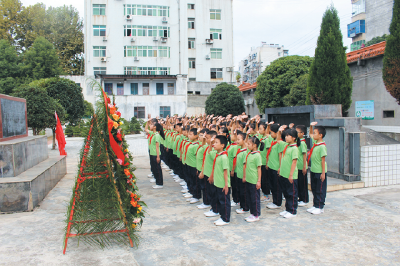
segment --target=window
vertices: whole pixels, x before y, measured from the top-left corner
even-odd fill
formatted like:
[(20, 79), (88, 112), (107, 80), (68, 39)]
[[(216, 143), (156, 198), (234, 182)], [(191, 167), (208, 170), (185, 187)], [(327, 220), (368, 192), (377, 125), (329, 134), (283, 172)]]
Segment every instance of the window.
[(134, 107), (134, 116), (137, 118), (145, 118), (145, 107)]
[(221, 79), (223, 78), (222, 73), (222, 68), (211, 68), (211, 79)]
[(168, 106), (160, 106), (160, 117), (162, 118), (166, 118), (164, 117), (170, 116), (170, 107)]
[(168, 83), (168, 95), (174, 95), (175, 94), (174, 83)]
[(159, 46), (158, 49), (159, 54), (158, 57), (162, 57), (169, 58), (169, 47), (161, 46)]
[(93, 25), (93, 36), (106, 36), (106, 26), (104, 25)]
[(189, 58), (189, 68), (195, 69), (195, 58)]
[(163, 95), (164, 93), (164, 84), (162, 83), (156, 83), (156, 94), (159, 95)]
[(191, 49), (195, 49), (195, 39), (193, 38), (189, 38), (188, 41), (188, 48)]
[(142, 84), (143, 90), (143, 95), (149, 95), (149, 83), (144, 83)]
[(351, 45), (351, 51), (353, 51), (361, 49), (364, 44), (365, 46), (365, 40), (361, 40), (359, 41), (353, 42)]
[(194, 6), (196, 5), (192, 4), (188, 4), (188, 9), (194, 10)]
[(170, 47), (162, 46), (125, 46), (124, 49), (124, 57), (159, 57), (170, 58)]
[(188, 29), (194, 29), (195, 27), (195, 19), (193, 18), (188, 18)]
[(130, 67), (124, 67), (124, 75), (169, 75), (170, 73), (170, 68), (168, 67), (139, 67), (134, 66)]
[(118, 83), (117, 86), (117, 95), (124, 95), (124, 85), (122, 83)]
[(131, 95), (138, 95), (138, 83), (131, 83)]
[(189, 81), (196, 81), (196, 78), (189, 78)]
[(386, 110), (388, 111), (383, 111), (383, 118), (394, 118), (394, 110)]
[(210, 29), (210, 39), (217, 40), (219, 39), (222, 40), (222, 29)]
[(124, 7), (124, 15), (132, 15), (137, 16), (135, 15), (144, 16), (156, 16), (169, 17), (169, 7), (167, 6), (163, 6), (145, 5), (125, 4)]
[(352, 16), (355, 16), (361, 13), (365, 13), (365, 0), (359, 0), (356, 2), (352, 3)]
[(104, 4), (93, 4), (93, 15), (105, 15), (105, 13), (106, 5)]
[(197, 95), (200, 95), (200, 91), (195, 91), (196, 96)]
[(221, 20), (221, 10), (219, 9), (211, 9), (210, 12), (210, 19), (213, 20)]
[(211, 59), (222, 59), (222, 49), (216, 48), (211, 48)]
[(281, 56), (281, 52), (278, 52), (278, 56)]
[(188, 95), (192, 95), (193, 93), (193, 91), (188, 91), (188, 93), (187, 91)]
[(93, 46), (93, 56), (96, 57), (106, 57), (106, 46)]
[(106, 67), (95, 67), (93, 68), (94, 74), (94, 75), (98, 75), (98, 74), (102, 75), (106, 75)]
[(112, 95), (113, 93), (113, 84), (111, 83), (106, 83), (104, 84), (105, 90), (105, 91), (108, 95)]

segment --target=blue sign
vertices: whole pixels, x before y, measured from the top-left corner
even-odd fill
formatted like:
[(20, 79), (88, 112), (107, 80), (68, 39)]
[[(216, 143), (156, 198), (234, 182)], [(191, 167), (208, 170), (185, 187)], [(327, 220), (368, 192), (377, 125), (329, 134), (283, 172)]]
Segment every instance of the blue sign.
[(374, 101), (372, 100), (368, 101), (356, 101), (355, 108), (355, 115), (356, 117), (360, 117), (364, 120), (373, 120), (374, 118)]

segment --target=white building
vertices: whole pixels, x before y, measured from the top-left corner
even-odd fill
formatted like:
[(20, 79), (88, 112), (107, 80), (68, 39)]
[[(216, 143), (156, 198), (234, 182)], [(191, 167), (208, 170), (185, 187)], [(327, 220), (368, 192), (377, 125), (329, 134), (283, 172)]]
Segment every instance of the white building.
[(281, 57), (287, 56), (289, 52), (283, 45), (275, 44), (268, 44), (263, 41), (261, 47), (252, 48), (248, 56), (244, 59), (240, 61), (239, 66), (239, 70), (241, 77), (241, 82), (252, 83), (256, 82), (257, 78), (265, 69), (268, 66), (275, 60)]
[(234, 82), (233, 69), (233, 51), (232, 0), (148, 0), (144, 1), (114, 0), (85, 0), (85, 77), (69, 77), (82, 85), (85, 98), (91, 102), (95, 102), (95, 93), (87, 85), (87, 78), (95, 78), (100, 81), (106, 92), (114, 94), (123, 117), (129, 119), (134, 116), (144, 118), (150, 113), (152, 117), (178, 114), (203, 112), (204, 108), (190, 108), (188, 101), (188, 91), (196, 95), (207, 95), (211, 93), (211, 89), (221, 82)]

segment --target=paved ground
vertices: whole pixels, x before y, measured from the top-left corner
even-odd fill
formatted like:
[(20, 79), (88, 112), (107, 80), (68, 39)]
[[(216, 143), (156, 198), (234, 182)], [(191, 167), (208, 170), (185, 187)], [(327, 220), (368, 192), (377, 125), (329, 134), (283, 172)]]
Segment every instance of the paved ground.
[[(82, 143), (82, 139), (67, 139), (68, 165), (68, 173), (33, 212), (0, 215), (0, 265), (109, 265), (113, 264), (130, 265), (304, 265), (348, 265), (353, 264), (376, 265), (393, 265), (400, 264), (400, 196), (400, 186), (358, 189), (328, 193), (326, 212), (319, 216), (312, 216), (302, 208), (296, 218), (288, 220), (278, 217), (279, 210), (271, 211), (263, 208), (261, 221), (253, 224), (245, 223), (243, 215), (232, 214), (231, 225), (216, 228), (212, 222), (216, 218), (206, 218), (200, 210), (186, 202), (179, 192), (180, 188), (164, 171), (165, 185), (163, 190), (153, 190), (148, 180), (149, 164), (147, 156), (135, 157), (135, 163), (138, 168), (136, 174), (143, 198), (149, 206), (147, 216), (140, 234), (142, 239), (139, 249), (134, 249), (124, 246), (117, 246), (103, 251), (71, 240), (66, 255), (62, 255), (62, 245), (65, 221), (66, 206), (71, 194), (78, 161), (77, 155)], [(131, 146), (129, 150), (141, 155), (147, 151), (144, 140), (134, 137), (127, 139)]]

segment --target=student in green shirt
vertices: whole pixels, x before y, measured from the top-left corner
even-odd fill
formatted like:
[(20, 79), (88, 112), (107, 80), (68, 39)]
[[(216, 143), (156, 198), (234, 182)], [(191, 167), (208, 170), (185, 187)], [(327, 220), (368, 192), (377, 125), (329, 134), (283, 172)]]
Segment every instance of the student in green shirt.
[(198, 209), (206, 209), (210, 207), (211, 205), (210, 199), (208, 196), (207, 186), (208, 180), (204, 175), (200, 179), (200, 174), (202, 170), (204, 155), (205, 150), (209, 147), (206, 141), (205, 135), (210, 131), (206, 128), (205, 128), (200, 131), (199, 136), (199, 140), (200, 144), (196, 152), (196, 165), (197, 173), (198, 175), (203, 196), (203, 203), (197, 206)]
[(191, 128), (188, 135), (190, 141), (186, 145), (184, 152), (184, 159), (187, 166), (187, 171), (188, 175), (187, 178), (188, 182), (188, 187), (189, 191), (193, 196), (189, 202), (192, 204), (199, 202), (201, 198), (201, 194), (200, 181), (197, 173), (196, 164), (196, 153), (199, 146), (197, 130), (196, 128)]
[(246, 182), (246, 198), (249, 203), (250, 211), (251, 215), (244, 219), (248, 222), (254, 222), (259, 221), (259, 217), (261, 214), (260, 191), (261, 185), (261, 171), (262, 161), (260, 151), (257, 149), (264, 149), (264, 144), (256, 137), (250, 137), (247, 143), (247, 147), (251, 152), (247, 154), (244, 164), (243, 177), (243, 182)]
[(260, 148), (260, 152), (262, 160), (262, 164), (261, 171), (262, 175), (261, 180), (261, 189), (263, 193), (263, 195), (261, 195), (260, 201), (263, 202), (269, 201), (270, 188), (268, 176), (268, 171), (266, 167), (266, 158), (267, 152), (271, 145), (271, 142), (269, 137), (270, 125), (271, 124), (266, 124), (262, 123), (259, 127), (259, 131), (260, 141), (265, 144), (263, 149)]
[[(227, 133), (227, 136), (231, 138), (231, 143), (227, 145), (226, 151), (228, 152), (228, 156), (230, 168), (231, 170), (233, 167), (233, 162), (234, 158), (236, 155), (239, 147), (237, 143), (237, 137), (235, 134), (231, 134)], [(232, 194), (231, 208), (238, 205), (240, 201), (239, 194), (239, 190), (237, 181), (237, 177), (234, 172), (235, 171), (231, 171), (230, 176), (231, 183), (232, 189), (231, 188)]]
[(219, 213), (220, 213), (220, 218), (213, 223), (218, 226), (228, 225), (230, 221), (231, 210), (230, 201), (230, 195), (231, 191), (230, 187), (229, 170), (229, 161), (227, 152), (223, 150), (227, 147), (228, 140), (225, 136), (219, 135), (215, 137), (214, 147), (217, 152), (214, 157), (212, 170), (211, 174), (209, 178), (209, 182), (215, 186), (216, 190), (216, 195)]
[(326, 196), (327, 184), (326, 174), (327, 170), (327, 166), (325, 158), (327, 155), (327, 150), (325, 142), (323, 140), (326, 134), (326, 129), (322, 126), (317, 126), (313, 129), (317, 122), (311, 123), (310, 132), (313, 132), (312, 137), (314, 141), (314, 144), (310, 151), (309, 158), (311, 162), (311, 187), (313, 195), (313, 207), (307, 210), (309, 212), (315, 215), (320, 214), (324, 212), (324, 208)]
[(301, 142), (300, 146), (298, 148), (298, 158), (297, 162), (298, 174), (298, 194), (299, 198), (298, 207), (302, 207), (307, 205), (309, 201), (308, 187), (307, 168), (307, 145), (304, 136), (307, 132), (307, 128), (303, 125), (297, 125), (296, 128), (297, 133), (299, 138)]
[(150, 149), (150, 164), (151, 164), (154, 171), (155, 172), (153, 172), (156, 185), (153, 186), (154, 189), (158, 189), (163, 188), (163, 176), (161, 166), (161, 161), (160, 156), (161, 154), (160, 149), (161, 143), (161, 139), (165, 139), (164, 132), (162, 127), (159, 123), (155, 123), (153, 129), (153, 133), (149, 139)]
[(280, 180), (279, 180), (281, 188), (286, 200), (286, 205), (285, 203), (286, 210), (280, 213), (281, 216), (288, 219), (293, 217), (297, 215), (298, 195), (297, 189), (298, 187), (298, 170), (297, 166), (298, 154), (298, 146), (300, 146), (300, 140), (298, 137), (298, 132), (294, 129), (289, 129), (285, 131), (285, 139), (287, 144), (284, 149), (282, 153), (282, 157), (280, 169)]

